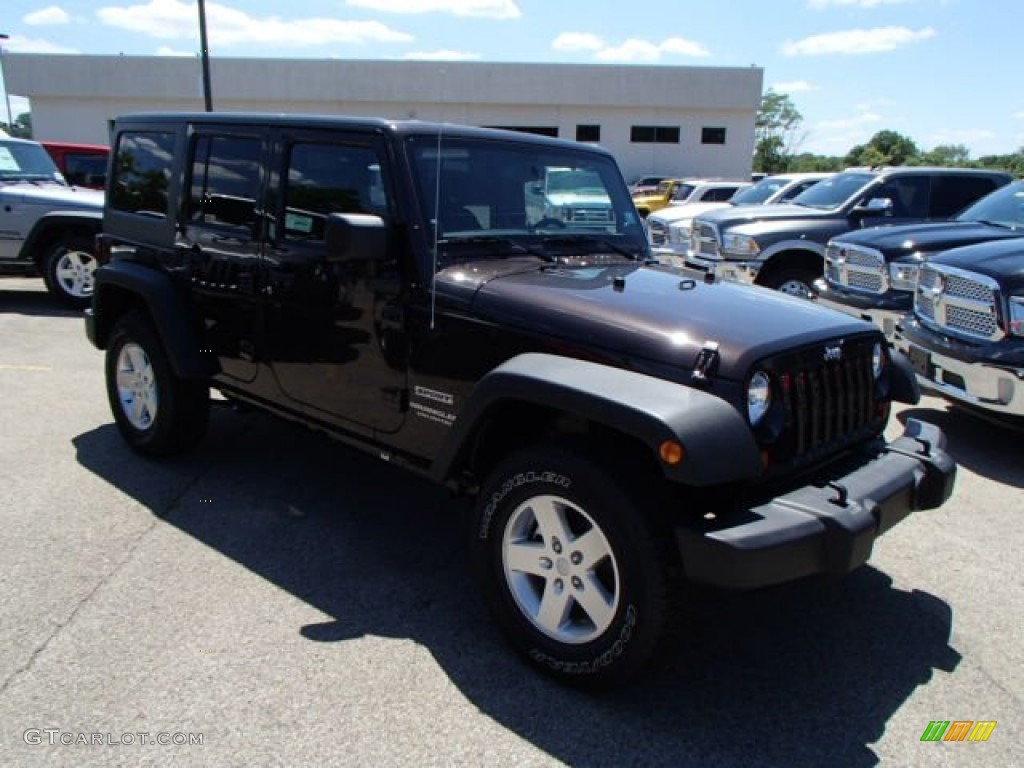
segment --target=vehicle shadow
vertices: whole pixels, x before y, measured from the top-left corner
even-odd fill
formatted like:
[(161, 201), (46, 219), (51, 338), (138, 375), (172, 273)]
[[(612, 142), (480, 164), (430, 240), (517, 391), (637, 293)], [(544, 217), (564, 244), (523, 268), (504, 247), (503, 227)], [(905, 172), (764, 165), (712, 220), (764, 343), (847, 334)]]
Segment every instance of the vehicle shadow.
[(28, 316), (37, 316), (81, 318), (84, 310), (71, 308), (62, 304), (53, 296), (44, 290), (16, 289), (0, 287), (0, 314), (18, 314)]
[(903, 410), (895, 417), (904, 424), (907, 418), (915, 418), (938, 425), (947, 436), (947, 449), (959, 465), (977, 474), (1016, 488), (1024, 487), (1024, 441), (1022, 437), (1022, 425), (967, 411), (955, 406), (946, 406), (945, 410), (937, 408), (918, 407)]
[(503, 643), (469, 580), (466, 563), (466, 504), (435, 485), (306, 431), (257, 414), (241, 414), (218, 408), (208, 438), (195, 454), (169, 463), (138, 458), (123, 446), (113, 426), (104, 426), (74, 438), (79, 463), (145, 506), (156, 516), (332, 617), (330, 621), (294, 628), (311, 642), (334, 643), (370, 635), (410, 639), (427, 649), (462, 694), (483, 713), (559, 761), (575, 766), (622, 765), (822, 765), (869, 766), (879, 762), (870, 745), (882, 737), (890, 717), (936, 670), (953, 671), (961, 658), (951, 646), (952, 609), (930, 593), (895, 589), (887, 575), (867, 566), (844, 580), (817, 580), (746, 594), (700, 591), (686, 609), (687, 628), (661, 663), (626, 689), (591, 695), (557, 683), (525, 666)]

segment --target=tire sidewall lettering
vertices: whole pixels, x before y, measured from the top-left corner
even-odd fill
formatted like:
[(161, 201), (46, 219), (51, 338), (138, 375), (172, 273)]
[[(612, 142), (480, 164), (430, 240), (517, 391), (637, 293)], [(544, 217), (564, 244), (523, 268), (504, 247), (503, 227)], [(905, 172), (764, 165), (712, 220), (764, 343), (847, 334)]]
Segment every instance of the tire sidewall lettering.
[(512, 492), (528, 484), (550, 484), (568, 491), (572, 486), (572, 479), (564, 475), (553, 471), (528, 471), (518, 473), (506, 479), (502, 485), (492, 493), (481, 515), (478, 535), (480, 539), (488, 539), (490, 535), (491, 522), (498, 507), (505, 499)]

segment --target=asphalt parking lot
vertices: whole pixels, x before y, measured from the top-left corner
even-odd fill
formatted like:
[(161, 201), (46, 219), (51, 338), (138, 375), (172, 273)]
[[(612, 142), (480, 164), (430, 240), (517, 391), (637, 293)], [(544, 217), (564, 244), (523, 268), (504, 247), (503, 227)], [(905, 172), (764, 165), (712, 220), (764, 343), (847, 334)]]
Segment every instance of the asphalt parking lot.
[[(935, 421), (946, 430), (960, 470), (954, 499), (940, 510), (913, 516), (882, 539), (869, 565), (842, 580), (813, 580), (748, 594), (701, 592), (690, 607), (691, 631), (657, 669), (628, 689), (591, 696), (558, 685), (523, 666), (503, 644), (466, 574), (459, 500), (401, 471), (270, 417), (217, 408), (201, 450), (174, 462), (149, 462), (130, 453), (116, 434), (104, 395), (101, 354), (88, 345), (79, 314), (58, 309), (37, 279), (4, 279), (0, 292), (0, 765), (215, 765), (720, 766), (1019, 765), (1024, 733), (1024, 440), (1022, 434), (985, 423), (930, 398), (897, 414)], [(998, 723), (986, 743), (921, 743), (921, 735), (932, 720), (990, 720)], [(201, 736), (202, 744), (150, 744), (162, 733), (173, 742)]]

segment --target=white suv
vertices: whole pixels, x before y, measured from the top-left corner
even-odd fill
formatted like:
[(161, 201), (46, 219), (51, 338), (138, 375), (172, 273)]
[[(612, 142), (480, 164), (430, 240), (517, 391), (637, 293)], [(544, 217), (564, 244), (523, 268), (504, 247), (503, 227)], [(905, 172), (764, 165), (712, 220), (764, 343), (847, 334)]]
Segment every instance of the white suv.
[[(646, 220), (647, 230), (653, 253), (659, 258), (677, 267), (683, 266), (689, 245), (692, 221), (699, 215), (713, 209), (736, 205), (756, 205), (786, 202), (823, 179), (833, 175), (829, 173), (788, 173), (765, 177), (755, 184), (738, 184), (740, 188), (734, 195), (713, 200), (706, 197), (699, 203), (688, 198), (682, 202), (673, 201), (669, 206), (648, 216)], [(737, 186), (737, 182), (703, 182), (709, 184)]]

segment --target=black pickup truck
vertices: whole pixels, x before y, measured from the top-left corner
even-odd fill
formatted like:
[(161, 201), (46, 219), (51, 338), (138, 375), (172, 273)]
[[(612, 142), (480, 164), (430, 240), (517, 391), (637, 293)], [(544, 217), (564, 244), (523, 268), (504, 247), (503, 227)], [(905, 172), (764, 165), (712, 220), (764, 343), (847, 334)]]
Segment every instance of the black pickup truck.
[[(118, 119), (92, 308), (86, 315), (87, 337), (106, 354), (107, 391), (115, 422), (130, 447), (151, 456), (192, 448), (206, 429), (211, 386), (230, 398), (297, 421), (475, 498), (469, 560), (498, 622), (514, 646), (538, 667), (566, 679), (598, 685), (625, 680), (657, 651), (670, 621), (685, 617), (677, 608), (683, 580), (736, 588), (760, 587), (809, 575), (844, 573), (866, 562), (876, 538), (914, 511), (940, 506), (951, 494), (956, 469), (939, 428), (913, 419), (892, 443), (882, 437), (893, 401), (915, 402), (919, 392), (909, 365), (871, 324), (758, 288), (685, 279), (652, 261), (642, 224), (613, 155), (598, 147), (511, 132), (410, 121), (231, 114), (151, 114)], [(602, 222), (553, 216), (535, 190), (555, 170), (601, 194)]]
[(912, 311), (914, 291), (921, 266), (933, 255), (949, 249), (990, 241), (1024, 237), (1024, 181), (1018, 181), (992, 192), (949, 221), (887, 227), (877, 227), (851, 232), (832, 239), (826, 248), (824, 277), (815, 284), (815, 298), (824, 305), (876, 323), (890, 339), (901, 316)]

